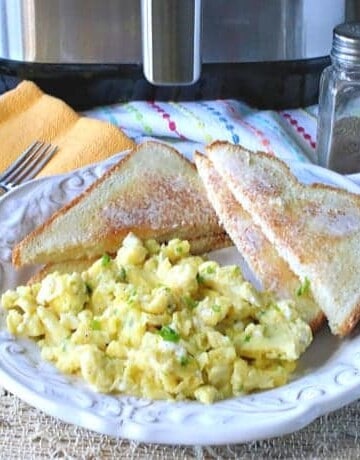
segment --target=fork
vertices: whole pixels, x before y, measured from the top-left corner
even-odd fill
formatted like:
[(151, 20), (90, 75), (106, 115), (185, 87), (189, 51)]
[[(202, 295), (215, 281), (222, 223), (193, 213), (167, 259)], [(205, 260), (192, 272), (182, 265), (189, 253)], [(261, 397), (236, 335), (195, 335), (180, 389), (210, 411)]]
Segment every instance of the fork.
[(51, 158), (57, 150), (57, 146), (47, 143), (39, 141), (34, 141), (26, 150), (22, 152), (18, 159), (7, 168), (0, 176), (0, 196), (6, 193), (22, 183), (35, 177), (36, 175), (45, 165)]

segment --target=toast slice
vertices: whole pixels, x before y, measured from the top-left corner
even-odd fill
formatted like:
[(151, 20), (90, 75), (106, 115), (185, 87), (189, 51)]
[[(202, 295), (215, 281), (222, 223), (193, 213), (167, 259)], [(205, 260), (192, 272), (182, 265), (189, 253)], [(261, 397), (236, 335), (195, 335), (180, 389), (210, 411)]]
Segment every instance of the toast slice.
[(264, 235), (259, 227), (255, 225), (251, 217), (238, 202), (227, 186), (224, 180), (209, 159), (196, 151), (195, 160), (198, 171), (207, 191), (208, 197), (224, 227), (247, 264), (255, 275), (264, 290), (272, 291), (278, 300), (289, 299), (293, 300), (301, 318), (309, 324), (314, 333), (323, 325), (325, 317), (310, 292), (302, 292), (300, 279), (293, 273), (286, 262), (280, 256)]
[(174, 149), (160, 142), (145, 142), (135, 148), (81, 194), (54, 214), (15, 246), (13, 250), (13, 263), (17, 268), (30, 264), (37, 264), (63, 262), (70, 260), (93, 258), (101, 255), (105, 252), (115, 253), (123, 239), (129, 232), (133, 232), (142, 239), (155, 238), (160, 242), (175, 238), (187, 239), (202, 242), (198, 247), (199, 251), (204, 252), (211, 250), (214, 239), (226, 245), (230, 243), (218, 221), (216, 214), (208, 200), (202, 183), (193, 164)]
[(247, 151), (241, 147), (222, 142), (215, 142), (207, 148), (208, 155), (218, 171), (225, 180), (235, 197), (249, 214), (281, 256), (287, 261), (291, 269), (303, 280), (308, 280), (310, 289), (315, 299), (327, 317), (331, 332), (342, 337), (348, 334), (359, 321), (360, 312), (360, 196), (341, 189), (321, 184), (305, 185), (299, 182), (284, 162), (266, 153)]

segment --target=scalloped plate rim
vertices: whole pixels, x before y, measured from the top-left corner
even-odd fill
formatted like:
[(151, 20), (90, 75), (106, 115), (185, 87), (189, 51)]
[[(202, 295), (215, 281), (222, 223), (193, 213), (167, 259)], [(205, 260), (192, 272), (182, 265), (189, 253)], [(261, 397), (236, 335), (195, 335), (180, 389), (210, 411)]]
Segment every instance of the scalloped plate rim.
[[(291, 395), (300, 386), (302, 381), (306, 382), (306, 388), (312, 388), (314, 375), (320, 374), (325, 376), (332, 373), (333, 369), (330, 364), (324, 367), (325, 371), (318, 370), (313, 374), (301, 376), (283, 387), (240, 398), (235, 398), (208, 406), (193, 402), (175, 403), (171, 402), (155, 401), (148, 404), (144, 401), (125, 396), (113, 396), (101, 395), (84, 386), (79, 389), (87, 396), (94, 398), (94, 407), (97, 400), (106, 401), (115, 398), (119, 403), (122, 413), (114, 417), (102, 415), (89, 409), (74, 406), (69, 403), (59, 403), (58, 398), (51, 398), (46, 392), (42, 394), (19, 380), (7, 370), (2, 354), (6, 343), (24, 345), (24, 340), (13, 338), (9, 341), (0, 337), (0, 384), (31, 405), (64, 421), (101, 433), (143, 442), (168, 444), (199, 445), (227, 444), (253, 441), (288, 434), (304, 427), (323, 414), (339, 408), (357, 399), (360, 395), (360, 374), (358, 363), (348, 357), (355, 352), (350, 346), (357, 344), (356, 355), (360, 355), (360, 337), (356, 336), (341, 343), (339, 356), (334, 358), (333, 365), (344, 366), (344, 372), (349, 371), (355, 378), (347, 383), (337, 385), (326, 380), (322, 384), (327, 390), (316, 399), (316, 395), (300, 401)], [(37, 179), (24, 184), (0, 199), (0, 211), (2, 205), (29, 192), (39, 193), (58, 186), (61, 181), (77, 177), (82, 178), (90, 171), (96, 177), (119, 158), (123, 152), (109, 160), (65, 174)], [(355, 193), (360, 193), (360, 187), (346, 177), (311, 164), (290, 162), (289, 165), (296, 175), (310, 174), (310, 181), (329, 182), (349, 189)], [(258, 400), (274, 401), (281, 405), (286, 403), (286, 395), (290, 395), (289, 404), (294, 408), (274, 411), (270, 409), (266, 412), (259, 410), (246, 412), (244, 406)], [(140, 420), (126, 413), (137, 413), (143, 409), (146, 417)], [(241, 420), (241, 405), (246, 414), (246, 422)], [(0, 265), (6, 264), (0, 254)], [(73, 392), (73, 385), (69, 384), (68, 391)], [(55, 370), (53, 375), (62, 375)], [(204, 416), (204, 412), (209, 412), (209, 417)], [(150, 421), (151, 417), (155, 417), (155, 421)]]

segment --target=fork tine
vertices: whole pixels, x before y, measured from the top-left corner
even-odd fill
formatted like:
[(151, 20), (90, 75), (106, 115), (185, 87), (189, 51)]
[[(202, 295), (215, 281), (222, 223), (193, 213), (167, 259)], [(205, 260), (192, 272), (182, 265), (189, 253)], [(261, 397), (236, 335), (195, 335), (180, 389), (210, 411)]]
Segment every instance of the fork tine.
[(15, 183), (19, 181), (19, 177), (22, 177), (28, 168), (32, 166), (32, 165), (36, 159), (37, 154), (40, 153), (40, 149), (46, 144), (42, 142), (38, 141), (34, 144), (32, 149), (28, 149), (28, 155), (24, 157), (22, 162), (20, 162), (14, 170), (7, 175), (3, 181), (8, 182)]
[(35, 151), (35, 152), (41, 147), (42, 143), (36, 141), (32, 144), (21, 154), (17, 160), (13, 163), (1, 174), (0, 179), (2, 181), (10, 181), (10, 177), (11, 178), (13, 173), (16, 172), (17, 168), (19, 168), (24, 160), (26, 161), (27, 157), (33, 152)]
[(26, 161), (26, 165), (16, 174), (15, 178), (10, 181), (14, 184), (12, 185), (17, 185), (22, 182), (34, 178), (37, 174), (43, 167), (51, 158), (57, 150), (57, 146), (49, 144), (41, 144), (40, 148), (35, 151)]
[(57, 150), (57, 146), (51, 145), (47, 145), (49, 146), (46, 146), (45, 150), (38, 155), (37, 163), (32, 166), (32, 168), (28, 169), (28, 174), (22, 177), (21, 181), (25, 180), (29, 180), (35, 177), (47, 163), (51, 158)]

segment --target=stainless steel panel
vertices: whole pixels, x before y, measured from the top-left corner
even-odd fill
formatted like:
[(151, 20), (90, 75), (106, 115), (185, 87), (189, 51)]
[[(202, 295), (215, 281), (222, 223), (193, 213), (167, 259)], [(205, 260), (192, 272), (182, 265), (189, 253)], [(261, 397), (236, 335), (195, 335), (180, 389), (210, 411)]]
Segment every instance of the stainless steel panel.
[(141, 63), (140, 16), (140, 1), (132, 0), (0, 0), (1, 41), (0, 46), (0, 57), (18, 61), (50, 63)]
[(333, 27), (345, 19), (345, 0), (244, 0), (238, 1), (220, 0), (208, 1), (204, 0), (203, 35), (203, 62), (243, 62), (285, 60), (306, 59), (329, 55), (331, 44)]
[[(195, 81), (200, 63), (196, 61), (201, 54), (201, 63), (221, 63), (296, 60), (328, 56), (331, 45), (333, 27), (345, 19), (346, 0), (203, 0), (202, 18), (203, 26), (201, 48), (197, 49), (197, 33), (194, 28), (197, 21), (194, 17), (181, 29), (177, 20), (182, 10), (177, 10), (172, 2), (178, 1), (183, 7), (189, 0), (154, 0), (158, 7), (151, 19), (153, 36), (146, 35), (144, 54), (149, 60), (149, 66), (144, 62), (149, 80), (174, 83)], [(139, 64), (143, 62), (142, 49), (141, 0), (0, 0), (0, 58), (23, 62), (97, 64)], [(358, 0), (352, 2), (351, 11), (357, 11)], [(152, 53), (145, 47), (151, 43)]]
[(358, 22), (360, 19), (360, 1), (358, 0), (347, 0), (346, 5), (346, 12), (347, 18), (351, 21), (357, 20)]
[(155, 0), (142, 0), (142, 28), (143, 62), (144, 75), (151, 82), (157, 84), (191, 84), (199, 79), (201, 64), (200, 56), (201, 16), (201, 0)]

